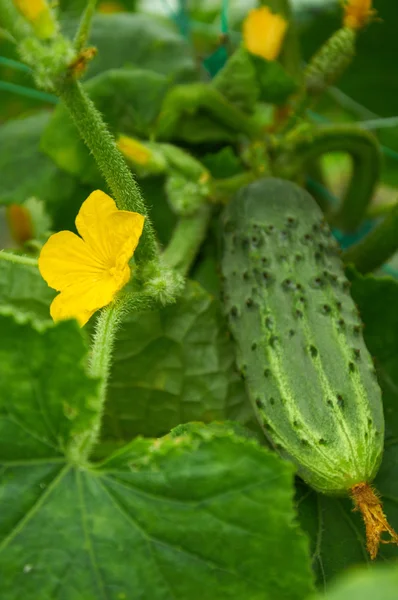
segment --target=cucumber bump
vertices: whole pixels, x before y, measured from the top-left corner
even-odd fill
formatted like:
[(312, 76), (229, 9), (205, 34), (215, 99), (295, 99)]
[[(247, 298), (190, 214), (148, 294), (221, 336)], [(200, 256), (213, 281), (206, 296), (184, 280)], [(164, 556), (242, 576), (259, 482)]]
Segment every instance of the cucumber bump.
[(266, 178), (241, 189), (225, 210), (223, 219), (224, 231), (224, 250), (222, 268), (224, 283), (224, 301), (231, 331), (236, 343), (238, 367), (246, 381), (247, 390), (257, 417), (267, 437), (280, 454), (294, 462), (301, 477), (319, 492), (335, 495), (351, 495), (357, 507), (367, 518), (368, 547), (371, 556), (375, 556), (382, 531), (388, 531), (396, 541), (396, 535), (385, 520), (379, 500), (369, 485), (377, 473), (382, 456), (384, 439), (384, 421), (381, 394), (372, 360), (363, 340), (360, 317), (349, 292), (350, 285), (345, 276), (338, 248), (318, 206), (308, 193), (291, 182)]

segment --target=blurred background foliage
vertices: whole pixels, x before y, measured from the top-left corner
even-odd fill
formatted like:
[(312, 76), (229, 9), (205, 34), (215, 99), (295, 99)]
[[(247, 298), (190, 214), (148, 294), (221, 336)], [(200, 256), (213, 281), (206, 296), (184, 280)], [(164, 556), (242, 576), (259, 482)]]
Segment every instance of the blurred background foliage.
[[(95, 18), (91, 41), (100, 50), (85, 76), (87, 80), (110, 69), (125, 67), (150, 70), (165, 79), (165, 85), (197, 79), (209, 79), (223, 64), (229, 51), (240, 41), (241, 22), (248, 10), (258, 4), (255, 0), (98, 0), (99, 15)], [(395, 201), (398, 182), (398, 78), (396, 74), (398, 3), (390, 0), (374, 0), (379, 19), (360, 34), (356, 58), (339, 83), (338, 88), (332, 88), (317, 106), (312, 118), (316, 121), (346, 122), (354, 121), (377, 134), (383, 148), (382, 182), (375, 199), (376, 203)], [(71, 193), (76, 201), (70, 202), (67, 208), (58, 201), (49, 210), (55, 226), (72, 226), (77, 206), (86, 192), (87, 182), (73, 174), (60, 173), (41, 152), (38, 148), (40, 136), (39, 125), (33, 115), (53, 109), (57, 99), (36, 89), (28, 67), (20, 63), (11, 40), (0, 32), (0, 123), (10, 122), (0, 130), (0, 164), (3, 174), (3, 182), (0, 186), (0, 203), (21, 202), (21, 193), (27, 197), (35, 191), (28, 186), (39, 166), (42, 177), (38, 190), (43, 195), (51, 195), (59, 179), (66, 193)], [(281, 58), (292, 74), (298, 78), (299, 69), (341, 24), (341, 6), (337, 0), (292, 0), (294, 23), (289, 35), (299, 38), (294, 57), (285, 55)], [(349, 177), (351, 165), (347, 156), (331, 155), (324, 158), (327, 185), (332, 194), (339, 196)], [(85, 4), (85, 0), (59, 0), (60, 21), (64, 32), (72, 37)], [(286, 11), (287, 0), (263, 0), (275, 10)], [(121, 92), (115, 112), (127, 115), (129, 108)], [(143, 181), (144, 192), (147, 186), (150, 194), (159, 193), (160, 187), (149, 181)], [(26, 127), (19, 127), (14, 120), (31, 115)], [(21, 155), (15, 163), (10, 149), (20, 147)], [(125, 12), (142, 12), (142, 18), (129, 18)], [(392, 259), (389, 268), (398, 269), (398, 259)], [(220, 34), (228, 34), (226, 43), (222, 45)], [(21, 172), (28, 183), (20, 187)], [(366, 224), (360, 235), (369, 230), (372, 224)], [(95, 101), (101, 103), (101, 88)], [(171, 223), (170, 216), (161, 214), (159, 218), (168, 218)], [(46, 119), (44, 115), (39, 115), (42, 124)]]

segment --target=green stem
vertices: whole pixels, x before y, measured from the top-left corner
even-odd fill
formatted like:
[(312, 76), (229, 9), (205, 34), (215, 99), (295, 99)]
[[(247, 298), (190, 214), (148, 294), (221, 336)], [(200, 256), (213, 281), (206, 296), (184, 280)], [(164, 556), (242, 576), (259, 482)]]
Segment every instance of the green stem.
[(384, 217), (388, 216), (391, 212), (395, 210), (398, 204), (398, 202), (393, 203), (388, 203), (378, 204), (370, 206), (366, 214), (366, 218), (371, 220), (381, 218), (379, 217)]
[(74, 46), (77, 53), (81, 52), (86, 44), (90, 34), (91, 26), (93, 17), (95, 13), (97, 2), (99, 0), (88, 0), (87, 4), (81, 19), (78, 30), (75, 36), (74, 42)]
[(206, 84), (200, 83), (195, 83), (187, 85), (180, 85), (173, 87), (164, 99), (160, 115), (158, 119), (156, 130), (156, 136), (160, 139), (168, 140), (176, 136), (184, 115), (192, 116), (198, 112), (204, 112), (213, 117), (218, 124), (224, 126), (232, 132), (238, 134), (244, 134), (251, 138), (257, 138), (259, 133), (256, 123), (225, 99), (223, 95), (215, 89)]
[[(332, 225), (341, 229), (346, 232), (355, 231), (364, 218), (379, 179), (381, 164), (379, 147), (376, 138), (368, 132), (349, 126), (335, 126), (309, 130), (294, 137), (293, 132), (282, 141), (282, 152), (275, 162), (274, 167), (274, 173), (278, 176), (288, 179), (296, 179), (307, 173), (310, 166), (324, 154), (336, 152), (346, 153), (351, 156), (353, 165), (351, 179), (346, 194), (337, 210), (331, 208), (328, 218)], [(289, 150), (283, 153), (283, 147)]]
[(3, 260), (17, 264), (21, 264), (34, 267), (38, 267), (38, 263), (37, 259), (32, 258), (11, 253), (3, 251), (0, 251), (0, 260)]
[(364, 274), (375, 270), (383, 265), (398, 249), (398, 202), (385, 218), (382, 223), (378, 226), (359, 243), (345, 251), (343, 254), (343, 259), (346, 264), (354, 264), (357, 270)]
[(301, 57), (299, 41), (292, 11), (290, 0), (261, 0), (260, 5), (268, 6), (274, 12), (283, 16), (288, 21), (289, 25), (287, 32), (280, 59), (282, 64), (291, 76), (298, 80), (301, 78), (302, 71), (301, 66)]
[(76, 464), (81, 464), (85, 462), (89, 456), (93, 447), (98, 439), (100, 431), (106, 398), (106, 393), (111, 363), (112, 354), (116, 333), (120, 325), (123, 313), (126, 308), (125, 298), (122, 296), (102, 310), (98, 317), (93, 338), (91, 349), (88, 372), (90, 376), (100, 381), (99, 382), (96, 404), (92, 407), (95, 412), (94, 420), (90, 423), (90, 428), (74, 439), (67, 449), (68, 460)]
[(152, 225), (149, 219), (146, 207), (138, 186), (116, 145), (114, 139), (104, 122), (99, 112), (84, 90), (80, 83), (68, 77), (64, 77), (57, 91), (67, 107), (72, 118), (81, 136), (91, 152), (107, 182), (119, 209), (137, 212), (146, 217), (142, 241), (138, 246), (136, 254), (138, 259), (143, 258), (148, 259), (155, 258), (158, 253), (157, 245)]
[(259, 178), (252, 171), (246, 171), (230, 177), (222, 179), (214, 180), (211, 185), (210, 198), (212, 202), (219, 204), (224, 204), (228, 203), (233, 195), (242, 187)]
[(85, 445), (85, 451), (87, 454), (98, 437), (106, 398), (106, 393), (108, 382), (115, 336), (121, 322), (121, 318), (125, 308), (125, 303), (122, 297), (106, 307), (101, 311), (98, 317), (93, 338), (89, 366), (89, 372), (90, 376), (99, 380), (99, 385), (97, 401), (98, 414), (96, 422), (90, 432), (90, 436)]
[(175, 269), (183, 276), (187, 275), (192, 264), (204, 240), (210, 220), (212, 211), (211, 206), (205, 204), (195, 215), (188, 217), (182, 217), (178, 223), (168, 246), (165, 250), (162, 256), (162, 261), (167, 267)]

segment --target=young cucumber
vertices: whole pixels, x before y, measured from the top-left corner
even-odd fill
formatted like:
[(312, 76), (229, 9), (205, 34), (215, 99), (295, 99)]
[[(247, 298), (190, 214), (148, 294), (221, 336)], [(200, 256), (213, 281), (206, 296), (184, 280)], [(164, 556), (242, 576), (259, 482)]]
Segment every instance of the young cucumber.
[(242, 189), (224, 211), (224, 251), (222, 267), (224, 283), (224, 297), (230, 328), (236, 343), (238, 365), (246, 381), (248, 393), (259, 421), (267, 437), (280, 453), (295, 463), (302, 478), (316, 490), (329, 494), (351, 494), (359, 509), (364, 489), (374, 497), (383, 517), (380, 504), (368, 484), (376, 475), (383, 451), (384, 423), (381, 395), (372, 361), (362, 336), (362, 326), (357, 309), (349, 293), (349, 284), (344, 273), (337, 246), (318, 206), (308, 193), (294, 184), (282, 180), (266, 179), (254, 183)]

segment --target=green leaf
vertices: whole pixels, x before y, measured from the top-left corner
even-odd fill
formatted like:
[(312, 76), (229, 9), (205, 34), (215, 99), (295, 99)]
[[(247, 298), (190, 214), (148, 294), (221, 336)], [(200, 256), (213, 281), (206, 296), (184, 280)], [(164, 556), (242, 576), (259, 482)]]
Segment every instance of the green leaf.
[[(0, 315), (1, 342), (0, 347), (0, 458), (7, 462), (25, 460), (27, 469), (30, 457), (42, 460), (60, 458), (63, 453), (73, 452), (75, 447), (81, 443), (86, 433), (90, 431), (98, 413), (96, 405), (97, 382), (86, 375), (87, 346), (83, 335), (76, 322), (66, 322), (37, 329), (19, 317), (17, 322), (12, 315)], [(5, 506), (1, 511), (1, 523), (8, 509), (15, 519), (21, 511), (13, 501), (7, 510), (7, 492), (6, 488)], [(13, 479), (5, 466), (7, 481)], [(0, 539), (6, 534), (0, 532)], [(0, 568), (3, 580), (4, 571)]]
[(0, 204), (22, 204), (30, 197), (34, 196), (45, 202), (48, 211), (54, 220), (55, 228), (68, 226), (73, 224), (74, 218), (82, 201), (86, 196), (86, 189), (78, 187), (78, 182), (68, 174), (62, 171), (44, 154), (39, 149), (39, 143), (43, 130), (49, 122), (50, 116), (46, 111), (26, 118), (7, 122), (0, 127)]
[[(37, 440), (37, 427), (46, 415), (28, 411), (23, 427), (13, 422), (13, 429), (6, 448), (0, 447), (0, 461), (3, 465), (0, 487), (0, 547), (1, 595), (8, 600), (20, 600), (21, 596), (43, 600), (152, 599), (211, 600), (244, 598), (248, 600), (300, 600), (313, 590), (307, 552), (307, 541), (295, 523), (292, 502), (292, 467), (250, 440), (237, 436), (229, 429), (210, 430), (197, 428), (194, 433), (154, 440), (138, 438), (100, 465), (78, 466), (61, 462), (58, 449), (45, 447)], [(10, 403), (10, 419), (15, 417), (14, 406)], [(9, 421), (0, 423), (9, 431)], [(287, 553), (289, 557), (289, 569), (285, 570)]]
[(177, 222), (177, 217), (173, 212), (168, 201), (165, 189), (165, 177), (151, 177), (139, 180), (140, 188), (146, 204), (149, 210), (150, 217), (156, 231), (158, 239), (163, 246), (167, 245), (170, 239)]
[(196, 283), (192, 282), (187, 285), (184, 295), (175, 304), (158, 311), (128, 317), (116, 342), (107, 403), (105, 411), (103, 433), (106, 439), (127, 440), (136, 435), (155, 436), (164, 434), (177, 425), (191, 421), (238, 420), (244, 423), (253, 419), (252, 410), (247, 399), (243, 383), (235, 370), (233, 348), (222, 317), (219, 303)]
[(176, 31), (170, 21), (158, 19), (155, 15), (116, 13), (108, 15), (97, 15), (93, 21), (90, 43), (98, 48), (98, 55), (91, 64), (88, 71), (88, 78), (108, 70), (123, 67), (136, 67), (167, 76), (168, 82), (185, 82), (197, 80), (197, 71), (193, 55), (187, 42)]
[(329, 600), (352, 600), (356, 599), (365, 600), (396, 600), (397, 596), (398, 580), (398, 568), (395, 566), (374, 569), (370, 571), (364, 569), (355, 571), (346, 575), (340, 579), (331, 587), (330, 592), (325, 595), (313, 597), (312, 600), (320, 599)]
[(0, 314), (16, 314), (20, 319), (33, 321), (36, 325), (52, 323), (49, 310), (49, 306), (55, 295), (54, 290), (50, 289), (41, 276), (37, 267), (33, 267), (0, 260)]
[(243, 47), (239, 47), (232, 55), (213, 80), (212, 85), (225, 96), (226, 99), (243, 111), (248, 113), (252, 113), (259, 98), (260, 92), (258, 84), (256, 80), (256, 69), (248, 53)]
[[(85, 85), (86, 90), (112, 131), (145, 138), (149, 136), (152, 123), (157, 115), (163, 98), (169, 85), (169, 81), (165, 76), (148, 71), (127, 68), (107, 71), (88, 81)], [(41, 147), (54, 161), (60, 168), (79, 178), (82, 182), (96, 186), (103, 185), (103, 180), (93, 157), (81, 139), (75, 125), (69, 116), (66, 107), (60, 104), (54, 112), (53, 116), (45, 130), (41, 142)]]
[[(0, 183), (0, 204), (22, 203), (30, 196), (36, 196), (44, 200), (50, 195), (56, 193), (65, 194), (65, 186), (68, 187), (68, 176), (59, 173), (57, 168), (48, 157), (39, 151), (38, 145), (42, 131), (48, 122), (50, 117), (48, 113), (44, 112), (33, 116), (8, 122), (0, 127), (0, 168), (2, 175)], [(64, 179), (56, 180), (59, 175)], [(68, 191), (72, 192), (72, 186)]]
[(204, 166), (208, 168), (211, 174), (214, 178), (219, 179), (231, 177), (240, 173), (243, 171), (242, 164), (232, 148), (227, 146), (214, 153), (208, 153), (201, 159)]
[[(398, 405), (398, 313), (396, 309), (398, 302), (398, 282), (394, 279), (356, 276), (352, 284), (352, 295), (359, 308), (365, 326), (364, 333), (366, 345), (375, 359), (379, 382), (382, 388), (386, 426), (386, 437), (384, 457), (375, 484), (382, 497), (385, 512), (392, 527), (398, 530), (398, 481), (396, 475), (396, 467), (398, 460), (398, 413), (396, 409)], [(354, 513), (351, 501), (346, 499), (336, 499), (320, 495), (300, 483), (298, 500), (301, 523), (303, 527), (311, 536), (314, 566), (319, 580), (324, 585), (344, 568), (362, 562), (370, 562), (366, 549), (364, 525), (358, 513)], [(382, 545), (379, 552), (379, 559), (398, 558), (398, 547), (391, 545)]]
[(260, 100), (268, 103), (280, 105), (284, 104), (292, 93), (296, 92), (297, 84), (287, 73), (279, 62), (275, 61), (268, 61), (262, 58), (251, 55), (252, 62), (256, 70), (258, 85), (260, 89)]

